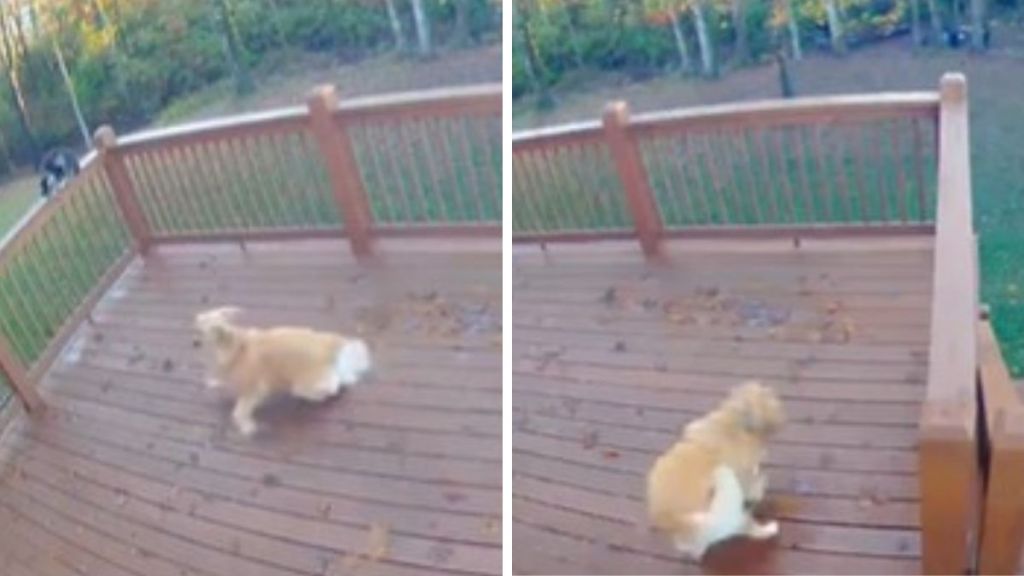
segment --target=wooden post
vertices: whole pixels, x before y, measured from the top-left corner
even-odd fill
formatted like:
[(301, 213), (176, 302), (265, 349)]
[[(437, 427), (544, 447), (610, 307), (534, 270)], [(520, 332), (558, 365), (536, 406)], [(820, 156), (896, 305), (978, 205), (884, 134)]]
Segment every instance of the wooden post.
[(1004, 361), (990, 323), (987, 319), (979, 321), (978, 343), (980, 388), (984, 398), (989, 445), (988, 471), (981, 528), (978, 574), (1017, 574), (1024, 546), (1024, 492), (1020, 489), (1024, 481), (1024, 409)]
[(27, 412), (34, 415), (42, 411), (45, 405), (28, 377), (26, 369), (18, 358), (12, 352), (4, 338), (0, 335), (0, 373), (4, 374)]
[(927, 394), (921, 418), (919, 453), (920, 510), (923, 572), (927, 574), (961, 574), (973, 567), (980, 511), (981, 483), (978, 458), (977, 351), (978, 292), (971, 198), (969, 141), (966, 81), (961, 74), (948, 74), (942, 78), (940, 94), (938, 201), (935, 238), (932, 309)]
[(113, 191), (115, 199), (124, 217), (137, 249), (142, 255), (147, 252), (152, 243), (152, 235), (150, 226), (136, 194), (132, 180), (128, 173), (123, 156), (118, 149), (117, 142), (117, 137), (113, 129), (108, 125), (104, 125), (97, 130), (94, 137), (94, 142), (99, 156), (98, 160), (105, 171)]
[(603, 124), (605, 136), (622, 185), (634, 224), (635, 229), (645, 256), (656, 256), (660, 249), (659, 245), (663, 230), (663, 226), (660, 214), (649, 185), (649, 179), (638, 146), (628, 129), (629, 121), (629, 109), (627, 103), (619, 101), (608, 104), (603, 115)]
[(358, 258), (372, 254), (372, 231), (373, 217), (350, 137), (344, 127), (340, 126), (335, 116), (338, 105), (338, 96), (333, 86), (325, 85), (315, 89), (307, 99), (312, 131), (325, 162), (332, 187), (334, 197), (342, 216), (352, 251)]

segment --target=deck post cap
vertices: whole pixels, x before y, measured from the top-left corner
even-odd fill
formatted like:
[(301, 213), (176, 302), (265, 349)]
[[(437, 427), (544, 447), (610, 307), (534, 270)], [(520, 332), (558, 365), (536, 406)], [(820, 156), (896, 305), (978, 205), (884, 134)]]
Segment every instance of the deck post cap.
[(621, 100), (610, 102), (606, 104), (603, 116), (605, 124), (612, 123), (624, 124), (628, 123), (630, 112), (628, 103)]
[(330, 84), (322, 84), (313, 88), (310, 92), (307, 98), (307, 103), (311, 106), (324, 104), (329, 108), (335, 106), (338, 101), (337, 91), (334, 85)]
[(112, 148), (117, 144), (117, 136), (113, 128), (109, 125), (102, 125), (94, 133), (93, 141), (96, 147), (101, 150)]
[(967, 87), (967, 80), (965, 74), (958, 72), (948, 72), (942, 76), (940, 83), (940, 93), (942, 101), (955, 102), (961, 102), (966, 99)]

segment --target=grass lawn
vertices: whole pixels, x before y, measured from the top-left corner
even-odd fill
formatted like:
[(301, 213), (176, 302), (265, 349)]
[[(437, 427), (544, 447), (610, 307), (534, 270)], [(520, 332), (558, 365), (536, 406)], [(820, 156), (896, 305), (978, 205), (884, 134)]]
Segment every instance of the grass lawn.
[[(968, 76), (971, 111), (972, 167), (976, 227), (980, 234), (983, 300), (991, 305), (996, 331), (1009, 367), (1016, 376), (1024, 376), (1024, 174), (1024, 97), (1024, 51), (1020, 48), (1024, 31), (1004, 29), (996, 36), (1015, 48), (999, 48), (979, 58), (963, 52), (911, 52), (908, 40), (900, 39), (855, 51), (844, 59), (815, 55), (794, 66), (795, 84), (799, 95), (935, 89), (939, 78), (945, 71), (962, 71)], [(669, 76), (632, 84), (615, 75), (588, 74), (555, 91), (556, 108), (539, 113), (530, 101), (515, 103), (513, 124), (519, 129), (597, 118), (606, 102), (619, 99), (628, 101), (636, 112), (732, 101), (775, 98), (779, 95), (777, 72), (773, 65), (731, 72), (718, 81), (683, 80)]]
[(34, 177), (28, 176), (14, 179), (0, 186), (0, 237), (4, 236), (11, 227), (19, 221), (39, 197), (38, 180)]

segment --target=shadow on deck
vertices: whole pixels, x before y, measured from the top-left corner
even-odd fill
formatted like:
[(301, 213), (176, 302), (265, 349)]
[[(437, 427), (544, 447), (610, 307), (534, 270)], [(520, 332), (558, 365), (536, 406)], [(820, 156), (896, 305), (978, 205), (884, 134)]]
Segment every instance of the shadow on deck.
[[(877, 574), (920, 573), (921, 551), (917, 444), (922, 402), (926, 395), (934, 238), (805, 241), (799, 250), (789, 241), (676, 241), (663, 244), (664, 262), (644, 263), (633, 241), (523, 247), (515, 252), (513, 270), (513, 541), (516, 573), (778, 573)], [(648, 532), (644, 497), (645, 475), (655, 458), (675, 440), (684, 425), (717, 405), (732, 387), (746, 379), (759, 379), (780, 391), (789, 421), (768, 453), (769, 492), (763, 514), (781, 520), (781, 537), (771, 543), (731, 542), (712, 550), (702, 566), (683, 563), (664, 535)]]
[[(373, 264), (357, 264), (343, 241), (266, 244), (158, 246), (144, 261), (137, 258), (107, 293), (40, 382), (48, 410), (38, 419), (19, 415), (4, 433), (0, 466), (0, 555), (3, 574), (86, 574), (155, 576), (212, 575), (500, 573), (501, 559), (501, 356), (501, 296), (500, 247), (497, 241), (384, 241)], [(287, 323), (363, 333), (374, 347), (378, 369), (371, 382), (321, 406), (280, 399), (257, 414), (264, 428), (252, 441), (242, 438), (229, 426), (229, 404), (205, 390), (190, 321), (197, 310), (223, 304), (241, 305), (253, 324)]]

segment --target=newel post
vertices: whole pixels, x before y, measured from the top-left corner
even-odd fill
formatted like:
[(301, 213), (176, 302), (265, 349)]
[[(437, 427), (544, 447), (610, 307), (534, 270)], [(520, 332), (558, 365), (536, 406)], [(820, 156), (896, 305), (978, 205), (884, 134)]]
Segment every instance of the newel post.
[(372, 233), (373, 217), (351, 140), (347, 132), (337, 119), (335, 113), (338, 108), (338, 96), (333, 86), (325, 85), (315, 89), (307, 99), (312, 131), (326, 165), (336, 203), (344, 221), (345, 231), (349, 239), (352, 252), (358, 257), (367, 256), (372, 253)]
[(25, 367), (13, 353), (4, 337), (0, 335), (0, 373), (6, 376), (15, 393), (21, 401), (26, 411), (31, 414), (37, 414), (44, 409), (45, 405), (29, 378)]
[(923, 574), (962, 574), (974, 568), (983, 485), (979, 469), (977, 320), (978, 314), (977, 256), (972, 223), (968, 108), (966, 79), (960, 74), (947, 74), (942, 79), (940, 89), (938, 173), (938, 189), (927, 393), (921, 417), (918, 453), (922, 570)]
[(137, 195), (122, 154), (118, 148), (117, 137), (112, 127), (105, 125), (96, 130), (94, 142), (98, 155), (98, 159), (106, 174), (115, 198), (139, 252), (145, 254), (152, 243), (152, 235), (150, 227)]
[(660, 249), (659, 245), (663, 229), (661, 217), (649, 185), (649, 179), (638, 146), (629, 131), (629, 108), (625, 102), (619, 101), (608, 104), (603, 115), (603, 125), (605, 137), (624, 191), (635, 229), (645, 256), (657, 255)]

